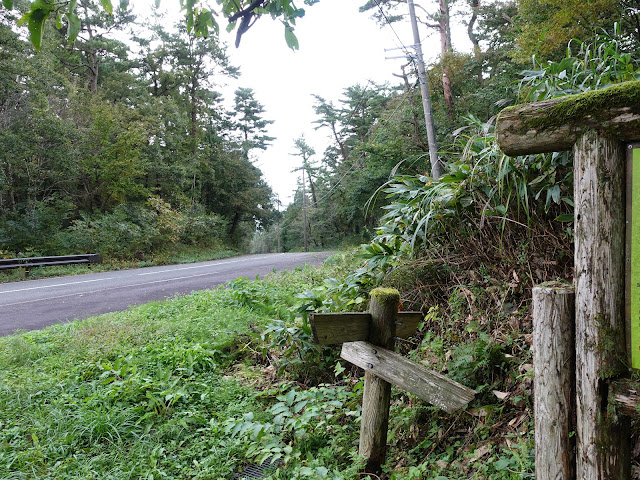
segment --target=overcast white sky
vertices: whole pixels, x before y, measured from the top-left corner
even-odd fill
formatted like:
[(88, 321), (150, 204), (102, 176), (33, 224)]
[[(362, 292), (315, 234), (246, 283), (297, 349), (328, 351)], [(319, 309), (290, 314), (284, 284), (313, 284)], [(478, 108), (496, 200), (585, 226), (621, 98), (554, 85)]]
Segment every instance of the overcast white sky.
[[(228, 54), (233, 65), (241, 68), (241, 78), (230, 81), (223, 94), (232, 101), (234, 90), (239, 87), (254, 89), (256, 99), (265, 107), (264, 118), (276, 121), (269, 127), (269, 135), (277, 138), (265, 152), (253, 150), (257, 157), (255, 164), (263, 171), (266, 180), (285, 206), (289, 203), (296, 188), (298, 174), (291, 171), (298, 166), (299, 158), (292, 156), (294, 140), (302, 135), (315, 151), (318, 160), (329, 143), (328, 130), (315, 131), (312, 123), (316, 118), (313, 109), (313, 93), (337, 104), (344, 89), (358, 83), (363, 86), (369, 82), (398, 84), (400, 80), (391, 74), (400, 72), (404, 59), (388, 60), (384, 58), (403, 54), (400, 50), (385, 52), (385, 50), (414, 44), (409, 25), (398, 23), (381, 29), (369, 15), (357, 12), (365, 0), (322, 0), (315, 5), (306, 8), (306, 17), (297, 20), (295, 32), (301, 48), (295, 52), (288, 48), (284, 39), (284, 29), (282, 23), (263, 17), (243, 36), (239, 49), (234, 47), (235, 33), (225, 33), (226, 21), (220, 16), (222, 40), (229, 44)], [(439, 48), (439, 39), (434, 35), (427, 37), (426, 30), (422, 34), (424, 55), (427, 60), (436, 56)], [(454, 48), (461, 50), (466, 47), (455, 40), (465, 38), (454, 33)], [(162, 7), (178, 3), (171, 0), (163, 0)], [(435, 2), (423, 0), (424, 7), (431, 7)]]

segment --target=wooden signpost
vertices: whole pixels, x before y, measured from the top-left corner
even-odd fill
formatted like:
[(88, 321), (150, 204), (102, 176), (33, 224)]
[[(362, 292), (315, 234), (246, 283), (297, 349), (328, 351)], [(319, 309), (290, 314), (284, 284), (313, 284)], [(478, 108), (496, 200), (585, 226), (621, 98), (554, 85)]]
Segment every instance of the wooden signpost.
[(365, 370), (365, 378), (359, 452), (367, 461), (367, 471), (374, 472), (379, 470), (385, 459), (391, 390), (392, 384), (409, 392), (448, 412), (453, 412), (470, 402), (476, 396), (474, 391), (401, 356), (393, 351), (396, 338), (404, 338), (414, 335), (423, 316), (421, 312), (398, 312), (400, 298), (398, 290), (378, 288), (372, 291), (368, 313), (311, 314), (310, 319), (315, 341), (320, 344), (343, 344), (341, 357)]
[[(574, 329), (573, 333), (562, 333), (562, 342), (575, 340), (575, 372), (552, 398), (543, 399), (536, 391), (535, 403), (537, 416), (569, 409), (573, 399), (566, 398), (569, 391), (575, 400), (575, 426), (571, 423), (573, 415), (564, 414), (535, 426), (543, 430), (536, 433), (536, 475), (538, 479), (598, 480), (630, 478), (630, 451), (629, 420), (614, 405), (616, 381), (628, 374), (627, 331), (633, 330), (626, 325), (625, 306), (640, 311), (638, 300), (625, 282), (633, 263), (628, 261), (625, 278), (625, 238), (629, 238), (625, 186), (635, 184), (625, 166), (627, 143), (640, 140), (640, 81), (624, 83), (604, 89), (505, 109), (499, 115), (496, 127), (496, 137), (501, 150), (511, 156), (573, 149), (574, 156), (575, 296), (575, 328), (567, 306), (558, 300), (550, 311), (545, 305), (550, 302), (541, 300), (535, 315), (542, 326), (534, 336), (534, 354), (553, 355), (557, 335), (551, 325), (561, 325), (549, 317), (557, 315), (572, 324), (561, 326)], [(576, 431), (576, 452), (564, 451), (563, 461), (576, 463), (562, 468), (552, 468), (559, 458), (546, 454), (545, 450), (562, 447), (571, 450), (573, 442), (567, 436)], [(561, 365), (563, 370), (571, 369), (569, 356), (563, 364), (550, 357), (540, 365)], [(553, 370), (547, 367), (534, 375), (553, 375)], [(633, 256), (638, 246), (638, 237), (629, 244)], [(632, 348), (639, 348), (631, 334)], [(640, 366), (640, 360), (634, 360), (634, 365)]]

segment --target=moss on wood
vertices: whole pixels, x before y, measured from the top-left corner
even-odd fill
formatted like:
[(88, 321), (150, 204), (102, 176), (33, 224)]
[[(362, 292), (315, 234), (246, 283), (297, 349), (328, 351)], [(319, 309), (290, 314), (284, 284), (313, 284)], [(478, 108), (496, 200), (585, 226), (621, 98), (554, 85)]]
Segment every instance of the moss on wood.
[[(632, 113), (640, 114), (640, 81), (632, 81), (619, 84), (600, 90), (591, 91), (565, 97), (548, 106), (545, 116), (539, 113), (533, 118), (523, 118), (523, 126), (526, 131), (532, 129), (538, 132), (552, 130), (563, 125), (581, 125), (586, 118), (606, 121), (611, 117), (606, 114), (613, 109), (629, 108)], [(500, 116), (521, 108), (521, 104), (503, 109)], [(611, 127), (614, 131), (616, 127)]]
[(393, 302), (399, 303), (400, 297), (399, 291), (397, 289), (389, 288), (374, 288), (370, 293), (371, 298), (375, 298), (380, 304), (384, 305), (388, 305)]

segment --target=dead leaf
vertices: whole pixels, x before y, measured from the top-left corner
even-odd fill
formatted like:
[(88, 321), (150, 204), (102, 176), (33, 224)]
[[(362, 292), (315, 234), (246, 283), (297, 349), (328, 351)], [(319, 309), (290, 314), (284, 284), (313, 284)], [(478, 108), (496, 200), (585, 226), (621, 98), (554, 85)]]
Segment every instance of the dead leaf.
[(488, 453), (490, 449), (489, 445), (484, 445), (475, 450), (475, 451), (472, 457), (471, 456), (472, 461), (477, 461)]
[(484, 408), (473, 408), (468, 410), (467, 410), (470, 414), (476, 417), (482, 418), (486, 417), (488, 413), (486, 409)]
[(493, 390), (492, 393), (499, 399), (505, 401), (510, 395), (510, 393), (508, 392), (503, 392), (495, 390)]
[(528, 364), (523, 364), (519, 366), (520, 373), (525, 373), (531, 371), (533, 368), (533, 366), (534, 365), (526, 363)]

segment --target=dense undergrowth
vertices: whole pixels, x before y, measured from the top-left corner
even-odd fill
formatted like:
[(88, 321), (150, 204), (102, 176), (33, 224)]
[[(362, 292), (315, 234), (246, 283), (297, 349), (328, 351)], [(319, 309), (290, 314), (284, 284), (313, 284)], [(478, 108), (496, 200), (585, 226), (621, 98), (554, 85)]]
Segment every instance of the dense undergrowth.
[[(22, 333), (0, 339), (0, 478), (60, 479), (65, 478), (228, 478), (250, 455), (251, 442), (245, 438), (246, 431), (238, 432), (231, 427), (245, 421), (264, 422), (273, 421), (272, 411), (278, 395), (305, 397), (306, 413), (315, 408), (327, 409), (319, 402), (330, 395), (333, 403), (354, 397), (350, 392), (332, 389), (326, 393), (321, 389), (314, 399), (309, 391), (294, 393), (299, 388), (295, 383), (275, 382), (268, 364), (263, 359), (260, 335), (272, 317), (287, 314), (294, 293), (310, 286), (323, 274), (309, 268), (281, 277), (279, 286), (272, 282), (255, 283), (239, 279), (229, 289), (203, 292), (165, 302), (150, 304), (124, 312), (52, 327), (42, 331)], [(258, 305), (261, 299), (255, 292), (268, 296), (280, 311)], [(329, 434), (319, 428), (309, 442), (326, 442)], [(357, 408), (352, 400), (350, 408)]]

